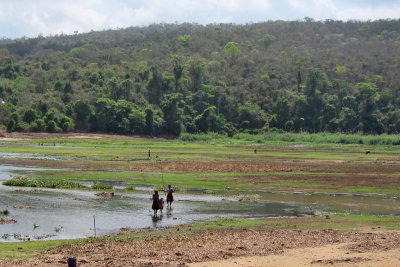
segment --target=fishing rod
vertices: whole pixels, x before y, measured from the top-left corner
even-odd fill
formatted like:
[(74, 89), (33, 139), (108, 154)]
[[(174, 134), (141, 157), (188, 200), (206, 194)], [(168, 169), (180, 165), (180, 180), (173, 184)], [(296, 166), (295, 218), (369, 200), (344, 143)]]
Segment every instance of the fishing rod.
[(165, 185), (163, 177), (163, 172), (161, 167), (161, 171), (163, 186), (163, 190), (166, 195), (165, 186)]

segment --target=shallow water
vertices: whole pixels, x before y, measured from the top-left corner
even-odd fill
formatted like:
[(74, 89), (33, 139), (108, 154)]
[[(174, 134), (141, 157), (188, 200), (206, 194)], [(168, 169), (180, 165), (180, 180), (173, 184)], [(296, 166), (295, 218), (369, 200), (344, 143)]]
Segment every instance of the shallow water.
[[(137, 187), (137, 191), (130, 193), (116, 192), (114, 197), (103, 199), (91, 191), (17, 188), (0, 185), (0, 210), (8, 209), (10, 213), (6, 218), (13, 218), (18, 222), (14, 224), (0, 224), (0, 242), (20, 241), (26, 239), (34, 240), (43, 239), (63, 239), (80, 238), (118, 233), (121, 228), (139, 229), (144, 228), (155, 228), (189, 223), (207, 220), (217, 217), (243, 217), (254, 218), (261, 217), (304, 216), (337, 211), (347, 211), (351, 213), (362, 213), (385, 214), (400, 216), (400, 209), (399, 200), (368, 197), (317, 195), (262, 193), (255, 194), (250, 200), (238, 201), (242, 198), (225, 191), (223, 196), (192, 192), (176, 194), (172, 209), (164, 208), (163, 212), (157, 216), (153, 216), (150, 199), (152, 192), (150, 187)], [(29, 168), (0, 165), (0, 182), (12, 178), (12, 170), (38, 170), (38, 168)]]
[[(310, 211), (298, 204), (262, 201), (250, 203), (246, 202), (240, 202), (234, 199), (224, 199), (220, 197), (189, 194), (182, 195), (176, 194), (172, 209), (165, 208), (163, 212), (154, 218), (151, 208), (151, 191), (140, 193), (117, 193), (111, 199), (102, 199), (93, 192), (66, 190), (33, 190), (10, 188), (1, 188), (0, 193), (0, 204), (3, 209), (7, 208), (10, 212), (9, 217), (17, 220), (17, 224), (6, 224), (0, 225), (0, 236), (7, 234), (12, 235), (7, 240), (3, 237), (2, 241), (15, 241), (19, 238), (39, 239), (44, 236), (48, 239), (58, 239), (77, 238), (118, 233), (122, 227), (137, 228), (154, 228), (189, 223), (206, 220), (219, 216), (230, 217), (261, 217), (296, 216), (310, 214)], [(30, 209), (19, 209), (18, 206), (31, 207)], [(38, 226), (34, 230), (34, 225)]]
[(38, 154), (32, 153), (23, 153), (5, 152), (0, 152), (0, 158), (13, 158), (28, 159), (47, 160), (58, 160), (59, 158), (52, 156)]
[(350, 194), (330, 194), (326, 193), (316, 194), (305, 194), (301, 193), (295, 194), (270, 194), (261, 194), (263, 200), (272, 201), (282, 201), (292, 203), (297, 203), (310, 204), (310, 206), (315, 206), (319, 211), (330, 212), (343, 212), (353, 214), (364, 214), (383, 215), (400, 216), (400, 198), (385, 198), (382, 196), (375, 194), (368, 195)]

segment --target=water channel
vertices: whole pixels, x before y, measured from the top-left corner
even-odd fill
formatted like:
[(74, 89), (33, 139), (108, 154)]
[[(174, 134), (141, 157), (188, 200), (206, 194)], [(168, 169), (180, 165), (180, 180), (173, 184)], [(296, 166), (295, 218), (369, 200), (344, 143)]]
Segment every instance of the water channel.
[[(255, 192), (255, 199), (244, 199), (236, 194), (231, 196), (228, 191), (210, 195), (203, 192), (194, 192), (176, 193), (172, 209), (164, 208), (163, 212), (157, 216), (153, 216), (150, 199), (152, 192), (151, 188), (138, 186), (135, 192), (129, 193), (117, 191), (112, 198), (102, 198), (93, 191), (21, 188), (0, 185), (0, 210), (6, 209), (11, 213), (6, 217), (1, 215), (1, 218), (13, 218), (17, 223), (0, 224), (0, 242), (11, 242), (25, 240), (40, 240), (81, 238), (119, 233), (122, 228), (136, 229), (153, 228), (184, 224), (208, 220), (218, 217), (244, 217), (248, 218), (267, 217), (293, 217), (317, 215), (327, 212), (343, 211), (351, 213), (364, 213), (400, 216), (400, 200), (375, 197), (340, 195), (326, 195), (286, 194)], [(12, 178), (12, 172), (18, 170), (39, 170), (34, 168), (0, 165), (0, 182)]]

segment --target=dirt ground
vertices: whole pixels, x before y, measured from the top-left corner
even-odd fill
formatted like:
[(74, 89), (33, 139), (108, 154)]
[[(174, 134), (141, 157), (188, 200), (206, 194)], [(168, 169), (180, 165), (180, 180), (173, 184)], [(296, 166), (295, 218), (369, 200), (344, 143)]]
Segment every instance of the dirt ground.
[[(234, 228), (195, 230), (191, 231), (190, 227), (173, 227), (163, 231), (152, 231), (140, 237), (125, 239), (121, 238), (109, 239), (98, 239), (82, 244), (69, 245), (59, 248), (53, 249), (29, 259), (9, 260), (0, 261), (0, 266), (66, 266), (68, 257), (76, 257), (78, 266), (191, 266), (195, 267), (210, 266), (373, 266), (400, 266), (400, 231), (380, 231), (372, 232), (367, 229), (357, 233), (342, 232), (330, 229), (313, 230), (301, 228), (281, 229), (269, 227), (245, 228)], [(284, 219), (286, 223), (294, 224), (299, 223), (312, 223), (322, 219), (302, 218), (304, 219)]]
[(310, 266), (353, 266), (386, 267), (398, 266), (400, 263), (400, 248), (380, 251), (365, 252), (361, 253), (357, 252), (346, 252), (346, 246), (351, 245), (351, 243), (342, 243), (337, 245), (330, 245), (318, 247), (294, 249), (284, 251), (282, 254), (276, 255), (262, 256), (242, 257), (224, 260), (203, 262), (190, 264), (187, 266), (196, 267), (201, 267), (205, 266), (210, 267), (224, 267), (247, 266), (272, 266), (276, 267), (280, 266), (285, 267)]

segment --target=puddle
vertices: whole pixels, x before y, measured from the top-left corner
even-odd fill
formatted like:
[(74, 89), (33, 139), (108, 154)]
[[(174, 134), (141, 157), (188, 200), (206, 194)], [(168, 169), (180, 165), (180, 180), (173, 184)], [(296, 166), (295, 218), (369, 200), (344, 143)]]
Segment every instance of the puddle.
[[(136, 186), (137, 191), (130, 193), (123, 193), (116, 191), (114, 196), (108, 199), (102, 199), (93, 191), (42, 189), (19, 188), (0, 185), (0, 210), (8, 209), (10, 213), (6, 218), (15, 219), (17, 223), (5, 224), (0, 224), (0, 242), (14, 242), (23, 239), (38, 240), (83, 238), (118, 233), (122, 227), (135, 229), (163, 227), (190, 223), (207, 220), (218, 217), (242, 217), (255, 218), (259, 217), (306, 216), (327, 212), (344, 211), (357, 214), (362, 213), (400, 216), (400, 209), (399, 200), (369, 197), (317, 195), (265, 193), (260, 192), (250, 197), (249, 201), (238, 201), (242, 198), (225, 191), (223, 196), (192, 191), (176, 193), (172, 209), (164, 209), (161, 215), (154, 217), (151, 208), (151, 188), (144, 186)], [(0, 165), (0, 182), (10, 179), (14, 170), (36, 170), (40, 168), (29, 168)], [(118, 187), (124, 185), (117, 183)]]
[(261, 199), (269, 201), (281, 201), (293, 203), (309, 203), (310, 205), (317, 206), (319, 210), (326, 212), (347, 212), (353, 214), (364, 214), (383, 215), (400, 216), (400, 198), (386, 198), (375, 195), (368, 196), (347, 194), (304, 194), (270, 193), (268, 194), (261, 194)]
[(0, 152), (0, 158), (12, 158), (29, 159), (48, 160), (59, 160), (59, 158), (52, 156), (43, 155), (39, 154), (27, 153), (14, 153)]
[(292, 148), (301, 148), (314, 147), (311, 145), (299, 144), (297, 145), (290, 145), (287, 147)]
[(19, 170), (24, 171), (31, 171), (46, 170), (42, 168), (30, 167), (23, 167), (8, 165), (0, 165), (0, 188), (6, 187), (2, 185), (2, 182), (10, 179), (14, 176), (16, 176), (11, 172)]

